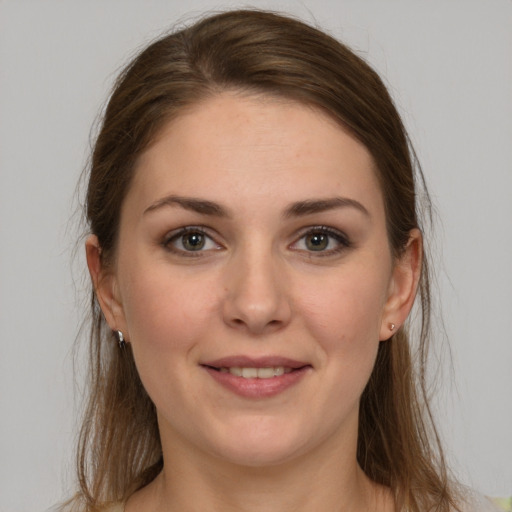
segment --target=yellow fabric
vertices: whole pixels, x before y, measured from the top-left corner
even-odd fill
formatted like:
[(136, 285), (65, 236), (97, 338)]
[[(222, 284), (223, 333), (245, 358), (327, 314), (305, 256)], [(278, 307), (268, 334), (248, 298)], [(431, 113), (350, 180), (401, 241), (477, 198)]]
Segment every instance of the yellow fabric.
[(512, 512), (512, 497), (508, 497), (510, 498), (491, 498), (491, 501), (501, 510), (505, 512)]

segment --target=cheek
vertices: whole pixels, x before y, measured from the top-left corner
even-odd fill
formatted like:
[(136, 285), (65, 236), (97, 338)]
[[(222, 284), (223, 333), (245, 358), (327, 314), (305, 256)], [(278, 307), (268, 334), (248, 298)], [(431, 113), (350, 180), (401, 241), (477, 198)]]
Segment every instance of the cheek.
[(316, 292), (310, 293), (307, 302), (303, 303), (304, 312), (303, 317), (307, 322), (307, 329), (316, 342), (316, 354), (321, 367), (325, 369), (323, 385), (330, 391), (325, 396), (326, 400), (324, 418), (325, 422), (335, 425), (358, 409), (360, 398), (373, 370), (380, 342), (379, 338), (381, 318), (383, 309), (385, 284), (379, 275), (359, 274), (355, 272), (348, 276), (341, 276), (326, 283), (323, 289), (316, 288)]
[(160, 271), (157, 267), (153, 272), (133, 272), (125, 288), (123, 296), (123, 305), (131, 341), (136, 352), (149, 351), (155, 355), (190, 348), (201, 332), (208, 328), (208, 321), (215, 303), (209, 291), (210, 287), (202, 280), (181, 276), (171, 272), (164, 266)]
[(342, 273), (312, 287), (309, 292), (303, 294), (304, 299), (301, 304), (302, 314), (306, 328), (317, 343), (317, 354), (320, 361), (332, 371), (331, 376), (346, 390), (352, 389), (355, 396), (362, 391), (373, 368), (379, 345), (379, 338), (382, 315), (387, 291), (387, 281), (385, 273), (378, 271), (369, 271), (367, 265), (360, 273), (354, 267), (352, 272)]
[(169, 407), (182, 409), (187, 406), (182, 401), (183, 397), (188, 397), (188, 401), (193, 403), (201, 398), (195, 395), (195, 387), (188, 388), (183, 378), (189, 371), (190, 364), (195, 364), (199, 347), (198, 340), (204, 339), (208, 334), (211, 324), (212, 309), (214, 302), (208, 292), (208, 287), (203, 284), (202, 288), (192, 279), (181, 278), (169, 272), (168, 267), (165, 271), (155, 272), (136, 272), (125, 285), (123, 306), (125, 314), (135, 361), (142, 382), (149, 395), (159, 410), (165, 410)]
[(370, 273), (366, 267), (362, 273), (350, 272), (345, 275), (331, 276), (323, 282), (312, 283), (307, 292), (303, 292), (300, 307), (311, 330), (318, 330), (319, 339), (326, 338), (334, 341), (342, 339), (355, 341), (367, 339), (378, 340), (387, 287), (387, 282), (377, 273)]

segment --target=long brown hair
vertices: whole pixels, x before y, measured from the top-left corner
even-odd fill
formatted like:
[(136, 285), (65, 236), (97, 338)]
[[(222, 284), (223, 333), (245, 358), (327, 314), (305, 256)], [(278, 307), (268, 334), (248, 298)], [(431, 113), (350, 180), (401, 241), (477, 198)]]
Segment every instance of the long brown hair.
[[(92, 156), (89, 170), (85, 212), (90, 231), (98, 237), (103, 265), (109, 267), (115, 258), (121, 206), (131, 182), (137, 157), (154, 139), (164, 125), (201, 100), (226, 90), (285, 97), (321, 109), (362, 142), (372, 154), (385, 203), (388, 237), (394, 254), (397, 258), (408, 242), (410, 231), (419, 227), (417, 188), (423, 189), (423, 177), (399, 115), (383, 83), (373, 69), (347, 47), (321, 31), (289, 17), (262, 11), (242, 10), (216, 14), (154, 42), (137, 56), (118, 78), (106, 110)], [(420, 317), (417, 364), (413, 364), (407, 328), (402, 328), (389, 340), (380, 344), (376, 365), (361, 399), (357, 460), (370, 479), (393, 490), (397, 510), (416, 512), (428, 510), (448, 511), (456, 507), (456, 497), (450, 485), (443, 456), (426, 397), (425, 369), (430, 327), (431, 306), (427, 260), (425, 254), (417, 300)], [(93, 292), (91, 300), (90, 369), (89, 395), (79, 442), (78, 459), (79, 492), (75, 502), (87, 510), (95, 510), (107, 502), (123, 500), (152, 480), (162, 468), (163, 462), (155, 410), (138, 377), (130, 347), (120, 351), (106, 323)]]

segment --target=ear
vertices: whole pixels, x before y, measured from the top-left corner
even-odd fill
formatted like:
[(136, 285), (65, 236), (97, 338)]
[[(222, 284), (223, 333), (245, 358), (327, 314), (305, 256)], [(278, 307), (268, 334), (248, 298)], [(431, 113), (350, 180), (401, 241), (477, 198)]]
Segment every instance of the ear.
[(102, 262), (101, 253), (101, 249), (96, 235), (90, 235), (87, 239), (85, 244), (87, 264), (92, 281), (95, 293), (103, 313), (108, 324), (111, 329), (123, 331), (126, 339), (127, 330), (125, 318), (122, 303), (119, 297), (116, 278), (111, 269), (106, 269)]
[(423, 246), (421, 233), (419, 229), (413, 229), (410, 233), (409, 239), (405, 249), (397, 261), (395, 262), (381, 321), (380, 336), (381, 341), (389, 339), (405, 321), (413, 305), (416, 294), (421, 273)]

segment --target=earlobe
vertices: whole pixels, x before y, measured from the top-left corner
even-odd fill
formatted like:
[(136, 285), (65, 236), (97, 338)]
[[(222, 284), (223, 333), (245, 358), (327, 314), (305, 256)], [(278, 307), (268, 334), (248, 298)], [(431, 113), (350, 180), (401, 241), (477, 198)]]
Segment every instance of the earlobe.
[(417, 290), (421, 273), (422, 259), (423, 250), (422, 247), (422, 236), (419, 229), (411, 229), (409, 240), (403, 253), (395, 263), (390, 283), (388, 295), (384, 309), (381, 322), (380, 337), (381, 341), (389, 339), (399, 328), (405, 321), (413, 305)]
[(87, 239), (85, 244), (87, 264), (96, 296), (106, 320), (112, 330), (119, 330), (126, 331), (123, 309), (117, 291), (116, 279), (112, 272), (104, 268), (101, 256), (101, 249), (96, 235), (90, 235)]

